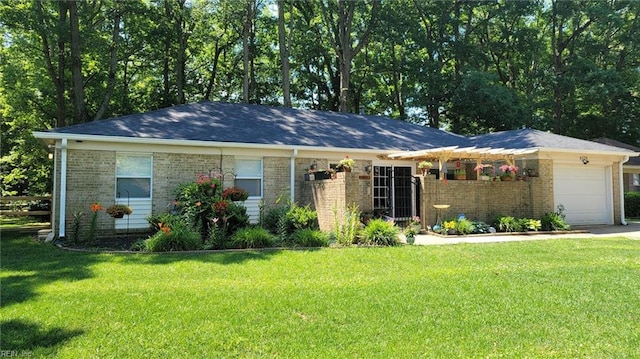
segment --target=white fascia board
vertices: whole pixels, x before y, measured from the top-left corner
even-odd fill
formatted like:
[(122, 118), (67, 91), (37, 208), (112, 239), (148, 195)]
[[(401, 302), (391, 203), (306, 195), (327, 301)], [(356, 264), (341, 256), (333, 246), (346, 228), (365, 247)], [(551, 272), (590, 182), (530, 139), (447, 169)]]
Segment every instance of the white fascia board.
[(633, 157), (634, 156), (640, 155), (640, 153), (636, 153), (631, 151), (609, 151), (593, 150), (571, 149), (544, 148), (538, 148), (538, 151), (545, 154), (550, 153), (574, 154), (583, 155), (591, 155), (612, 156), (622, 158), (629, 156)]
[(237, 148), (263, 150), (285, 150), (290, 151), (296, 149), (300, 151), (340, 153), (342, 157), (356, 153), (364, 153), (376, 155), (393, 150), (345, 148), (333, 147), (289, 145), (249, 143), (182, 140), (149, 138), (91, 135), (73, 134), (49, 132), (32, 132), (35, 138), (49, 142), (53, 142), (57, 140), (65, 139), (71, 141), (111, 143), (153, 145), (176, 146), (201, 147), (212, 148), (210, 147), (224, 148)]

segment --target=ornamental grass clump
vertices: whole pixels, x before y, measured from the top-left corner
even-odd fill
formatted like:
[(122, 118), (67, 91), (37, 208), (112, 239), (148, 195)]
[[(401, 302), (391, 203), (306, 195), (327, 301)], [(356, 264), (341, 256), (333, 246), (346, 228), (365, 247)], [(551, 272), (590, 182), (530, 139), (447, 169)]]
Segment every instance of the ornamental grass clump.
[(177, 221), (171, 224), (159, 222), (158, 225), (159, 230), (157, 233), (145, 240), (145, 250), (149, 252), (159, 252), (182, 251), (195, 250), (202, 249), (202, 244), (199, 233), (186, 224), (182, 221)]
[(305, 229), (299, 229), (293, 232), (291, 236), (291, 242), (294, 247), (324, 247), (328, 246), (329, 242), (329, 238), (328, 234), (321, 231), (317, 229), (303, 228)]
[(549, 212), (544, 214), (541, 220), (541, 226), (543, 230), (548, 231), (563, 231), (570, 230), (570, 225), (566, 221), (564, 211), (564, 207), (560, 204), (555, 212)]
[(372, 219), (362, 231), (361, 243), (371, 245), (394, 246), (399, 244), (398, 236), (399, 232), (399, 228), (391, 221), (386, 221), (382, 219)]
[(274, 244), (275, 240), (274, 236), (265, 229), (261, 227), (247, 227), (239, 229), (237, 232), (235, 232), (231, 238), (231, 242), (232, 246), (240, 248), (263, 248), (272, 246)]
[(348, 246), (356, 242), (359, 230), (361, 213), (357, 206), (354, 205), (349, 207), (341, 214), (334, 205), (333, 212), (334, 216), (333, 237), (336, 242), (341, 245)]

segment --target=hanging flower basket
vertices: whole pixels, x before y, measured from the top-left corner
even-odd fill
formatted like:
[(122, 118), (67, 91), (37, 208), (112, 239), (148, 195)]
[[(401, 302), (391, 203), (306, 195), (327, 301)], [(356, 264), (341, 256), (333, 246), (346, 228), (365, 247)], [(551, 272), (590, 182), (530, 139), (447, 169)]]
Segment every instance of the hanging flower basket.
[(133, 211), (129, 206), (121, 204), (114, 204), (116, 205), (109, 206), (106, 210), (107, 214), (114, 218), (123, 218), (124, 215), (130, 215)]

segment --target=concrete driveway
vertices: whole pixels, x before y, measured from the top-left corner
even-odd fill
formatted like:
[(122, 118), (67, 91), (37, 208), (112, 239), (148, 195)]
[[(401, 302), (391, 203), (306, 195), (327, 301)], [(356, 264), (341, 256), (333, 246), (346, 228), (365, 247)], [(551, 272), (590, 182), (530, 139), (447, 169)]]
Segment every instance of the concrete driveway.
[(435, 245), (465, 243), (483, 243), (513, 241), (536, 240), (570, 238), (586, 238), (609, 237), (624, 237), (636, 240), (640, 240), (640, 221), (629, 221), (628, 225), (624, 226), (620, 225), (604, 226), (586, 226), (574, 227), (572, 233), (555, 233), (551, 234), (545, 233), (528, 232), (528, 234), (519, 234), (497, 233), (495, 235), (441, 236), (422, 234), (416, 236), (415, 245)]

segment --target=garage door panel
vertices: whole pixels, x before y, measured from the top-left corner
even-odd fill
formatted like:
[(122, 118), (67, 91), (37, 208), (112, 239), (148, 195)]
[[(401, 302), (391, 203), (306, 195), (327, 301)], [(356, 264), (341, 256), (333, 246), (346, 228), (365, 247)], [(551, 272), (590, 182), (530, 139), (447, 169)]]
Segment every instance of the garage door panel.
[(556, 165), (554, 168), (554, 190), (555, 204), (564, 206), (567, 221), (573, 225), (600, 224), (608, 224), (611, 222), (610, 218), (608, 186), (607, 185), (606, 171), (604, 167), (571, 166), (565, 165)]

